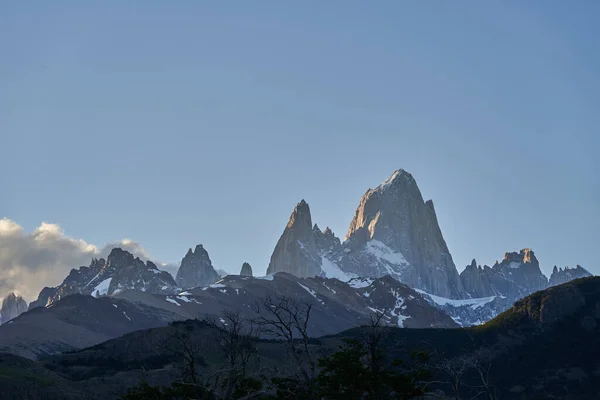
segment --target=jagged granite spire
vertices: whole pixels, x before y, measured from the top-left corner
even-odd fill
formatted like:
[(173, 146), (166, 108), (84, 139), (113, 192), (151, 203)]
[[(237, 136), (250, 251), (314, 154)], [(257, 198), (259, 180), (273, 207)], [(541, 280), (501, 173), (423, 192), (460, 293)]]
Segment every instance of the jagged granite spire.
[[(465, 296), (459, 276), (439, 226), (432, 200), (425, 202), (413, 176), (401, 169), (396, 171), (378, 187), (367, 190), (360, 201), (346, 236), (346, 242), (352, 251), (370, 243), (376, 247), (377, 252), (392, 253), (399, 261), (403, 258), (408, 266), (402, 267), (398, 260), (397, 277), (404, 283), (437, 295), (450, 298), (461, 298)], [(360, 270), (354, 272), (363, 275)], [(369, 272), (367, 267), (365, 272)]]
[(271, 257), (267, 272), (269, 275), (277, 272), (287, 272), (300, 277), (309, 277), (321, 274), (321, 259), (318, 252), (313, 233), (313, 228), (309, 205), (302, 199), (296, 206), (290, 217), (285, 229), (278, 242)]
[(28, 307), (26, 302), (22, 297), (17, 295), (13, 291), (5, 297), (2, 302), (2, 306), (0, 310), (0, 324), (6, 323), (12, 319), (27, 311)]
[(497, 295), (510, 299), (514, 301), (522, 297), (547, 287), (548, 280), (541, 272), (538, 261), (534, 253), (531, 249), (525, 248), (518, 252), (506, 252), (502, 262), (496, 262), (493, 267), (473, 268), (473, 265), (467, 267), (460, 275), (461, 280), (465, 289), (469, 294), (473, 298)]
[(212, 266), (212, 263), (208, 254), (201, 244), (196, 246), (194, 252), (190, 248), (182, 260), (181, 265), (177, 273), (176, 280), (178, 286), (185, 289), (209, 285), (213, 283), (219, 279), (219, 275)]
[(253, 272), (250, 264), (246, 262), (244, 262), (241, 269), (240, 275), (243, 276), (248, 276), (252, 277), (253, 276)]
[(565, 267), (564, 269), (562, 268), (557, 269), (557, 266), (554, 266), (553, 272), (549, 280), (549, 286), (554, 286), (568, 282), (574, 279), (582, 278), (583, 277), (592, 276), (592, 274), (588, 271), (579, 265), (575, 265), (577, 266), (574, 268)]

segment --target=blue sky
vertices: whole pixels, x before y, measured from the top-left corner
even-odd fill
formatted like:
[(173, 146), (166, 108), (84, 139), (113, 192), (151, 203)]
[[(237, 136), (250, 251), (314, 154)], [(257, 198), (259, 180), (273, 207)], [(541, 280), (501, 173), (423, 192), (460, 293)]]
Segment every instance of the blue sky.
[(14, 2), (0, 6), (0, 180), (0, 217), (8, 217), (30, 231), (44, 221), (60, 224), (66, 234), (98, 245), (126, 237), (142, 243), (155, 260), (180, 261), (189, 246), (204, 243), (216, 267), (235, 272), (248, 260), (257, 272), (265, 271), (272, 250), (295, 204), (303, 197), (310, 204), (315, 222), (343, 237), (362, 194), (401, 167), (414, 174), (425, 198), (433, 198), (441, 227), (459, 270), (474, 257), (482, 264), (502, 258), (504, 252), (531, 246), (536, 252), (545, 273), (558, 266), (579, 264), (600, 274), (597, 252), (600, 235), (600, 160), (600, 44), (600, 3), (595, 1), (415, 2), (275, 2), (54, 1)]

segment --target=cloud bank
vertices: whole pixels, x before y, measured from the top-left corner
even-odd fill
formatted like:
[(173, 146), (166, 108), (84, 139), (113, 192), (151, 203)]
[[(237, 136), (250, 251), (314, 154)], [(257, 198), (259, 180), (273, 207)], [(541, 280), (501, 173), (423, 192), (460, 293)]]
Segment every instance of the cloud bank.
[[(89, 264), (92, 258), (106, 257), (112, 248), (120, 247), (145, 260), (150, 257), (141, 244), (128, 239), (98, 247), (81, 239), (76, 239), (65, 235), (59, 225), (44, 222), (30, 233), (25, 232), (22, 226), (7, 218), (1, 218), (0, 223), (0, 297), (4, 296), (11, 291), (15, 291), (29, 301), (36, 299), (39, 292), (44, 286), (55, 286), (61, 283), (71, 269)], [(171, 268), (166, 268), (171, 272)]]

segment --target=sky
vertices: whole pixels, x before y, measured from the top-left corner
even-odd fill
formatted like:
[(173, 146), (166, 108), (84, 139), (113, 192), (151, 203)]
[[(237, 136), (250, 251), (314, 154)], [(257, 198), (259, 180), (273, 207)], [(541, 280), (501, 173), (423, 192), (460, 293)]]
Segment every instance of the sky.
[[(459, 271), (475, 257), (479, 264), (492, 264), (506, 252), (531, 247), (548, 275), (553, 267), (579, 264), (598, 275), (597, 247), (600, 237), (600, 162), (598, 158), (600, 147), (600, 4), (596, 1), (412, 2), (308, 1), (302, 2), (88, 1), (9, 2), (0, 6), (0, 219), (0, 237), (15, 234), (34, 242), (43, 236), (80, 249), (70, 263), (102, 252), (106, 245), (126, 239), (154, 260), (179, 263), (188, 248), (203, 243), (216, 267), (237, 273), (246, 260), (258, 274), (265, 271), (272, 251), (296, 203), (304, 198), (311, 207), (313, 221), (344, 237), (361, 196), (400, 167), (412, 173), (426, 199), (433, 198), (442, 231)], [(26, 287), (27, 275), (18, 272), (28, 254), (15, 261), (7, 241), (0, 243), (0, 281), (16, 280)], [(71, 267), (55, 255), (39, 277), (57, 285)]]

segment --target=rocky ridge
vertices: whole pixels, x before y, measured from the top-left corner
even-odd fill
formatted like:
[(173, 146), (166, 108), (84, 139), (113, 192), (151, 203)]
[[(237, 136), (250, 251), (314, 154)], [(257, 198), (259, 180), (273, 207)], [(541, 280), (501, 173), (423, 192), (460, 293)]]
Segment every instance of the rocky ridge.
[(554, 286), (571, 281), (572, 280), (585, 277), (592, 276), (592, 274), (588, 271), (579, 265), (574, 268), (569, 268), (568, 266), (564, 268), (557, 268), (557, 266), (554, 266), (553, 271), (550, 277), (549, 282), (549, 286)]
[(131, 289), (156, 293), (170, 293), (176, 291), (177, 287), (173, 278), (168, 272), (159, 270), (155, 264), (150, 261), (144, 262), (130, 253), (120, 248), (114, 248), (106, 259), (93, 259), (88, 267), (83, 266), (72, 270), (62, 283), (56, 288), (45, 288), (40, 294), (38, 300), (34, 303), (34, 307), (45, 302), (45, 306), (69, 295), (77, 293), (91, 295), (95, 297), (106, 295), (111, 295), (120, 291)]

